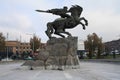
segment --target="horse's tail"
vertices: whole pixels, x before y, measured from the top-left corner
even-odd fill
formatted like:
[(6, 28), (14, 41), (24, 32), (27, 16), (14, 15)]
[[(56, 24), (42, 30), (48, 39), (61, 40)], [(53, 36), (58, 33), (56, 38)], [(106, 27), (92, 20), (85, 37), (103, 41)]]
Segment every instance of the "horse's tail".
[(48, 37), (51, 38), (51, 34), (53, 33), (53, 26), (51, 22), (47, 23), (47, 30), (45, 32)]

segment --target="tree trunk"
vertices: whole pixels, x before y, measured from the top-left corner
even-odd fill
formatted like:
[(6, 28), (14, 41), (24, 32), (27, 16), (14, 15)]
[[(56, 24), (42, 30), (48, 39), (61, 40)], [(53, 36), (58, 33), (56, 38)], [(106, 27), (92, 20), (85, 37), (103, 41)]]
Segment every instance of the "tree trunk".
[(91, 52), (90, 50), (88, 55), (89, 59), (92, 59), (92, 50)]

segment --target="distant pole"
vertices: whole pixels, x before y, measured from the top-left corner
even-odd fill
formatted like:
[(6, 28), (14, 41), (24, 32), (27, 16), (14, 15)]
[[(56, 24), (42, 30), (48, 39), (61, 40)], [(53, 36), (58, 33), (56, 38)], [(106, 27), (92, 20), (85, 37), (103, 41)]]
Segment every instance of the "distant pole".
[[(8, 45), (6, 49), (7, 49), (7, 56), (6, 61), (8, 61)], [(8, 32), (7, 34), (7, 43), (8, 41)]]
[(21, 34), (20, 37), (18, 38), (20, 38), (18, 42), (18, 53), (17, 58), (18, 56), (22, 50), (20, 49), (21, 41)]

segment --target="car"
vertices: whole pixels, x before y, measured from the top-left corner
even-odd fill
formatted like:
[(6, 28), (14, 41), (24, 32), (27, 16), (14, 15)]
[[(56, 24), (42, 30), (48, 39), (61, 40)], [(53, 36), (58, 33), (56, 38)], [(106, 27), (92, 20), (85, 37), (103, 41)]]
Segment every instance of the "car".
[(33, 58), (29, 56), (26, 58), (23, 59), (25, 60), (33, 60)]

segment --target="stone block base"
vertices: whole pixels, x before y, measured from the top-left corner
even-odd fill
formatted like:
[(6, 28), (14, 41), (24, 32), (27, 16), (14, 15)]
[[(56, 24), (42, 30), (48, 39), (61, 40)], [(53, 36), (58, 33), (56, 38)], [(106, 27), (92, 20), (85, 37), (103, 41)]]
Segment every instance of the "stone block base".
[[(77, 44), (78, 38), (76, 37), (70, 37), (66, 38), (53, 38), (47, 41), (47, 46), (44, 52), (39, 52), (39, 53), (41, 56), (42, 58), (42, 54), (44, 58), (43, 59), (43, 63), (40, 63), (46, 66), (44, 67), (46, 68), (57, 69), (62, 70), (68, 68), (79, 68), (79, 60), (77, 56)], [(44, 61), (44, 59), (46, 55), (46, 59)], [(41, 60), (40, 58), (39, 60)], [(33, 66), (35, 66), (34, 64)]]

